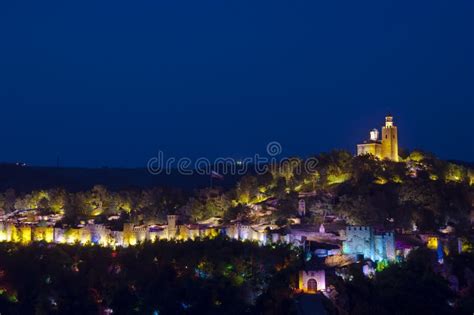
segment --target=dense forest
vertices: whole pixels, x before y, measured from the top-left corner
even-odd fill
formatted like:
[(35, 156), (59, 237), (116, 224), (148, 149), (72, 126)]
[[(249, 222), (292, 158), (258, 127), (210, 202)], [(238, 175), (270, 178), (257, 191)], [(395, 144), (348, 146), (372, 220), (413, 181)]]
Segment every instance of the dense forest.
[[(298, 271), (304, 266), (304, 255), (299, 251), (286, 246), (259, 246), (254, 243), (233, 241), (219, 237), (211, 240), (146, 243), (135, 247), (112, 249), (92, 246), (33, 244), (26, 246), (9, 243), (0, 243), (0, 313), (5, 314), (251, 314), (297, 314), (299, 296), (296, 291)], [(420, 249), (411, 253), (406, 262), (393, 265), (377, 273), (377, 278), (368, 278), (362, 274), (360, 265), (352, 265), (343, 270), (327, 271), (328, 298), (321, 296), (323, 306), (328, 314), (472, 314), (474, 303), (472, 285), (455, 300), (447, 282), (434, 268), (436, 258), (434, 252), (424, 249)], [(454, 265), (461, 284), (474, 281), (473, 275), (464, 271), (474, 264), (473, 253), (450, 256), (450, 263)], [(445, 301), (452, 301), (453, 308)]]
[(298, 255), (285, 246), (261, 247), (253, 243), (233, 241), (218, 238), (212, 240), (176, 242), (161, 242), (114, 250), (108, 248), (58, 245), (52, 246), (40, 243), (27, 246), (5, 243), (0, 245), (0, 310), (1, 314), (105, 314), (109, 309), (115, 314), (240, 314), (276, 310), (282, 314), (292, 313), (290, 278), (299, 264)]
[[(334, 304), (338, 306), (333, 314), (352, 314), (356, 315), (369, 314), (389, 315), (394, 314), (460, 314), (470, 315), (474, 309), (474, 275), (470, 270), (474, 264), (474, 256), (473, 252), (449, 257), (446, 265), (440, 266), (436, 261), (436, 253), (425, 248), (419, 248), (409, 254), (408, 259), (401, 263), (391, 265), (381, 271), (374, 277), (367, 277), (361, 272), (362, 268), (358, 263), (350, 266), (343, 277), (334, 277), (329, 280), (335, 289)], [(459, 285), (464, 287), (456, 296), (445, 277), (442, 276), (447, 265), (452, 266), (453, 272), (459, 281)]]

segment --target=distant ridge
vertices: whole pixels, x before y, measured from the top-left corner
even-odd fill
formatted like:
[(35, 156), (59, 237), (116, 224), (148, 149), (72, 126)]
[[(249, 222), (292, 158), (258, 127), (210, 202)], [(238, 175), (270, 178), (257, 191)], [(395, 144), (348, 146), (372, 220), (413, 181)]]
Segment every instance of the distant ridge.
[(468, 167), (469, 168), (474, 169), (474, 162), (470, 162), (455, 160), (448, 160), (448, 162), (464, 166), (464, 167)]
[[(181, 175), (175, 170), (169, 175), (164, 174), (156, 175), (152, 175), (144, 168), (66, 168), (48, 167), (20, 166), (13, 164), (0, 164), (0, 191), (4, 191), (10, 188), (14, 189), (19, 192), (29, 192), (33, 190), (46, 189), (60, 187), (72, 192), (91, 189), (95, 185), (105, 185), (108, 189), (116, 191), (124, 189), (160, 187), (164, 187), (177, 188), (185, 190), (191, 190), (205, 187), (210, 185), (210, 176), (204, 175)], [(215, 184), (225, 188), (232, 187), (240, 176), (225, 176), (224, 180), (216, 182)]]

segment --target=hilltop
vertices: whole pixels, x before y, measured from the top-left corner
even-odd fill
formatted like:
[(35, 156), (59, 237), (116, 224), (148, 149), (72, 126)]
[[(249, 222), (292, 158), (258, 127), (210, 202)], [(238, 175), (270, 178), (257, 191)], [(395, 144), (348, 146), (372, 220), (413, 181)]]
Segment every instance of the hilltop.
[[(242, 177), (226, 175), (223, 181), (215, 182), (219, 187), (209, 188), (210, 176), (150, 175), (143, 169), (71, 169), (7, 166), (0, 167), (0, 208), (5, 214), (20, 210), (37, 210), (41, 213), (63, 215), (71, 225), (82, 220), (94, 219), (98, 222), (105, 222), (109, 216), (125, 215), (122, 220), (137, 222), (163, 222), (168, 214), (177, 214), (193, 223), (217, 217), (227, 222), (238, 220), (242, 222), (285, 225), (296, 220), (304, 224), (317, 225), (325, 221), (327, 217), (336, 217), (344, 220), (349, 224), (411, 229), (415, 227), (431, 232), (449, 224), (458, 225), (459, 230), (468, 230), (472, 206), (474, 177), (472, 169), (439, 159), (430, 154), (414, 151), (399, 162), (379, 159), (371, 155), (353, 156), (347, 151), (332, 151), (309, 158), (318, 161), (316, 168), (311, 170), (304, 169), (306, 160), (296, 158), (290, 159), (280, 165), (269, 165), (269, 171), (263, 174), (250, 173)], [(299, 203), (304, 200), (306, 210), (302, 214)]]

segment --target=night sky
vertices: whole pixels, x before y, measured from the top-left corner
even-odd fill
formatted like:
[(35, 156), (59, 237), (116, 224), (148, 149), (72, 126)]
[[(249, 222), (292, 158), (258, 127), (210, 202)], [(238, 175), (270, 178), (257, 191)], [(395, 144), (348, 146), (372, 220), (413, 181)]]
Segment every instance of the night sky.
[(355, 151), (355, 144), (367, 138), (369, 129), (382, 127), (385, 113), (391, 112), (399, 129), (400, 145), (407, 148), (420, 148), (433, 152), (443, 158), (474, 161), (473, 121), (474, 107), (474, 2), (466, 0), (388, 1), (212, 0), (139, 0), (21, 1), (0, 1), (0, 161), (23, 161), (35, 165), (55, 165), (59, 154), (62, 166), (111, 167), (142, 167), (160, 149), (168, 156), (210, 157), (229, 156), (238, 158), (265, 152), (266, 143), (273, 140), (281, 142), (285, 155), (307, 155), (337, 148)]

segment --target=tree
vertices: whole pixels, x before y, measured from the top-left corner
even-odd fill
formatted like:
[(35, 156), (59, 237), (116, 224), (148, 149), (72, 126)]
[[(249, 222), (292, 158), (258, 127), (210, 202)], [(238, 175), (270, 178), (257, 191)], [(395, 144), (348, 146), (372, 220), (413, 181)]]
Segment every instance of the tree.
[(463, 167), (459, 165), (457, 165), (453, 163), (447, 163), (447, 164), (444, 171), (444, 178), (446, 182), (451, 182), (449, 181), (457, 182), (461, 182), (466, 180), (467, 178), (467, 170)]
[(227, 223), (233, 220), (237, 220), (246, 221), (248, 217), (249, 213), (249, 209), (248, 207), (241, 204), (237, 204), (236, 206), (232, 206), (228, 208), (224, 215), (224, 219)]
[(435, 260), (431, 251), (423, 248), (415, 251), (410, 254), (406, 263), (399, 265), (392, 265), (376, 275), (375, 288), (377, 304), (382, 305), (389, 314), (450, 314), (451, 310), (448, 304), (448, 300), (453, 297), (446, 281), (439, 275), (434, 272), (430, 263)]
[(326, 185), (340, 184), (350, 179), (352, 175), (352, 169), (351, 164), (352, 160), (352, 156), (349, 152), (341, 150), (334, 150), (327, 154), (323, 154), (319, 155), (319, 159)]
[(400, 187), (399, 194), (399, 202), (400, 208), (410, 209), (411, 213), (410, 217), (416, 224), (419, 227), (423, 230), (434, 230), (439, 226), (441, 217), (443, 201), (437, 183), (432, 181), (418, 178), (418, 179), (406, 182)]
[(112, 199), (110, 194), (107, 189), (107, 188), (101, 185), (97, 185), (92, 188), (90, 195), (89, 193), (86, 203), (89, 203), (92, 208), (92, 210), (90, 214), (94, 216), (99, 215), (103, 213), (108, 213), (106, 214), (114, 213), (116, 209), (113, 209), (111, 203)]
[(16, 201), (16, 193), (14, 189), (7, 189), (3, 195), (4, 201), (3, 207), (6, 213), (8, 213), (15, 210), (14, 206)]
[(255, 200), (259, 193), (258, 188), (258, 183), (256, 177), (248, 175), (246, 175), (238, 182), (235, 191), (237, 202), (242, 204), (247, 205), (251, 203)]
[(451, 314), (452, 310), (447, 301), (453, 297), (446, 281), (439, 275), (434, 272), (432, 266), (436, 260), (435, 254), (427, 249), (423, 248), (413, 251), (406, 262), (399, 264), (394, 264), (377, 273), (374, 279), (367, 278), (363, 275), (359, 264), (350, 266), (347, 271), (347, 280), (343, 282), (340, 278), (332, 279), (338, 293), (336, 304), (341, 307), (350, 314), (408, 314)]
[(65, 190), (60, 188), (58, 189), (53, 189), (49, 191), (50, 200), (49, 201), (49, 205), (52, 212), (56, 213), (60, 213), (64, 212), (65, 203), (66, 203), (67, 194)]

